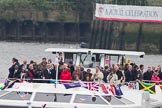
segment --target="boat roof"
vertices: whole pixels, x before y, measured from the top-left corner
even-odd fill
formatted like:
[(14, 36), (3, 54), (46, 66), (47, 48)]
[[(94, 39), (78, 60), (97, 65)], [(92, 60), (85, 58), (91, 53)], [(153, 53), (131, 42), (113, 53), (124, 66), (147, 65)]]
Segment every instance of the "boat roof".
[[(122, 90), (124, 95), (120, 98), (118, 98), (114, 96), (101, 95), (100, 93), (92, 91), (90, 91), (86, 89), (81, 87), (69, 89), (66, 89), (63, 84), (57, 84), (55, 89), (55, 84), (34, 83), (22, 82), (24, 83), (15, 83), (13, 87), (11, 88), (0, 91), (0, 108), (29, 108), (31, 105), (33, 108), (37, 108), (40, 107), (46, 103), (48, 108), (53, 108), (53, 106), (56, 106), (60, 108), (67, 108), (66, 104), (67, 105), (71, 105), (73, 107), (67, 107), (70, 108), (75, 108), (75, 106), (79, 107), (80, 108), (91, 107), (96, 108), (100, 107), (101, 108), (120, 108), (118, 107), (125, 108), (137, 108), (141, 107), (142, 96), (144, 91), (135, 90), (131, 90), (126, 87), (127, 86), (122, 86)], [(158, 93), (152, 96), (150, 96), (150, 100), (148, 102), (153, 106), (161, 106), (161, 92), (159, 86), (158, 89)], [(93, 94), (96, 98), (97, 98), (95, 102), (92, 101)]]
[(44, 50), (47, 52), (59, 52), (74, 53), (81, 53), (90, 54), (88, 53), (93, 54), (105, 54), (118, 56), (119, 55), (128, 55), (137, 56), (141, 56), (141, 57), (145, 55), (145, 53), (144, 52), (130, 51), (115, 50), (111, 50), (99, 49), (93, 49), (79, 48), (48, 48)]

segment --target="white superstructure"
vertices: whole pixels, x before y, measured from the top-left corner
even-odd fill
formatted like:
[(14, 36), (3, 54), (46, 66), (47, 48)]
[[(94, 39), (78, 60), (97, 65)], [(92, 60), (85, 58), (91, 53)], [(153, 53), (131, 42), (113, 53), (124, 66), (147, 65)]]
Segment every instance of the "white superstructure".
[(64, 63), (69, 63), (67, 62), (72, 61), (74, 65), (79, 66), (79, 65), (85, 68), (95, 68), (97, 66), (104, 67), (106, 65), (112, 66), (110, 65), (115, 64), (119, 64), (124, 65), (125, 61), (126, 63), (125, 56), (138, 56), (139, 58), (143, 58), (145, 54), (144, 52), (130, 51), (113, 50), (95, 49), (77, 48), (79, 49), (65, 48), (48, 48), (44, 50), (47, 52), (49, 52), (58, 56), (59, 56), (59, 53), (63, 54), (61, 55)]

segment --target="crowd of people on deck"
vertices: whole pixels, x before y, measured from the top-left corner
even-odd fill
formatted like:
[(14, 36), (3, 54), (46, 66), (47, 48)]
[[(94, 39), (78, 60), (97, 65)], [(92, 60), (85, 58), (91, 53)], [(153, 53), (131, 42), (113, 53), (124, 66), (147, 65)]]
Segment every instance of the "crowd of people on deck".
[(139, 65), (139, 66), (133, 63), (127, 64), (126, 64), (124, 69), (122, 69), (120, 65), (116, 64), (111, 65), (110, 68), (107, 64), (106, 66), (102, 68), (103, 67), (96, 66), (95, 70), (91, 70), (90, 68), (86, 70), (81, 66), (74, 66), (73, 62), (71, 61), (68, 63), (64, 63), (61, 61), (59, 61), (58, 70), (58, 76), (56, 76), (57, 65), (53, 63), (51, 59), (48, 59), (44, 57), (41, 63), (37, 63), (36, 61), (32, 60), (28, 63), (28, 61), (24, 59), (22, 64), (20, 64), (18, 59), (17, 58), (13, 58), (12, 61), (12, 65), (9, 69), (8, 79), (9, 78), (10, 79), (14, 78), (29, 79), (55, 79), (57, 78), (62, 81), (69, 80), (79, 81), (83, 81), (90, 82), (90, 81), (110, 83), (120, 83), (133, 81), (142, 80), (155, 82), (162, 81), (162, 77), (161, 66), (148, 66), (146, 72), (144, 72), (144, 65)]

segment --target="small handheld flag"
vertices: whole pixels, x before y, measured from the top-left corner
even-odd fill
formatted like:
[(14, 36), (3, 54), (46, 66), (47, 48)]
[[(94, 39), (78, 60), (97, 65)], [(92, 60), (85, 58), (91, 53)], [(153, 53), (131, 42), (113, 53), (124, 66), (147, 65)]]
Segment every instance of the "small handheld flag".
[(115, 90), (113, 84), (107, 84), (109, 85), (105, 84), (101, 84), (102, 91), (106, 94), (113, 95), (115, 95)]
[(120, 85), (114, 85), (115, 91), (116, 96), (120, 96), (123, 95), (122, 91), (120, 87)]
[(79, 87), (81, 87), (81, 84), (79, 83), (67, 83), (63, 84), (65, 87), (67, 89)]
[(8, 88), (12, 88), (14, 84), (16, 81), (6, 80), (2, 86), (1, 85), (0, 90), (3, 90)]
[(99, 84), (98, 84), (94, 82), (84, 82), (86, 83), (81, 83), (81, 86), (89, 90), (96, 91), (100, 90), (99, 89)]

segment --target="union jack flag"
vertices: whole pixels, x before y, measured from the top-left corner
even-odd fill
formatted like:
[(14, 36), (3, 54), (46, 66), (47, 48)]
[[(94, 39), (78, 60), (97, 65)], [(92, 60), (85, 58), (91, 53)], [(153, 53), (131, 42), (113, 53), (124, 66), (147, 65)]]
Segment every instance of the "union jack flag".
[(115, 91), (114, 86), (113, 84), (101, 84), (101, 87), (103, 91), (103, 93), (111, 95), (115, 95)]
[(82, 87), (83, 87), (89, 90), (96, 91), (100, 90), (99, 89), (99, 84), (98, 84), (94, 82), (85, 82), (83, 83), (82, 81), (81, 86)]

